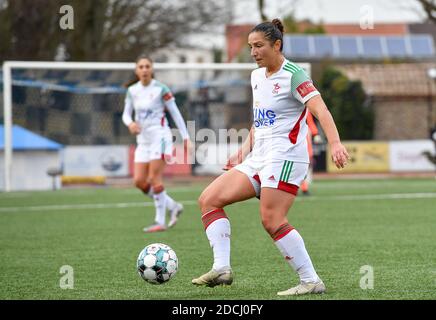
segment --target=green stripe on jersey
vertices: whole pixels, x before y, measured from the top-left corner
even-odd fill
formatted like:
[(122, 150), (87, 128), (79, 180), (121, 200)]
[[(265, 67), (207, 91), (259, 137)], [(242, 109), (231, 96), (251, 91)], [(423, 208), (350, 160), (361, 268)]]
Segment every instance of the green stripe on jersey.
[(294, 69), (290, 69), (292, 68), (285, 66), (284, 65), (283, 70), (290, 72), (292, 74), (296, 72), (298, 72)]
[(286, 64), (285, 67), (290, 69), (293, 70), (297, 71), (301, 69), (297, 66), (293, 64)]
[(302, 69), (298, 66), (292, 63), (286, 63), (284, 67), (283, 68), (283, 69), (292, 73), (295, 73)]

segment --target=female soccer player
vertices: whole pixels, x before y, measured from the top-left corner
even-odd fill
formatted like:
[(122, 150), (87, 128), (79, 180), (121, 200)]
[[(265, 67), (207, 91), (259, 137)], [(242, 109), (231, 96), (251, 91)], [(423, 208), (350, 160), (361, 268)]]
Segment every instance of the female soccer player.
[(283, 256), (300, 278), (300, 283), (296, 286), (278, 293), (278, 295), (298, 295), (310, 293), (321, 293), (325, 291), (325, 285), (316, 273), (301, 236), (296, 229), (288, 223), (287, 214), (293, 203), (299, 187), (307, 173), (309, 161), (306, 136), (307, 132), (306, 115), (308, 110), (318, 119), (327, 137), (333, 160), (338, 168), (343, 168), (346, 164), (349, 156), (345, 148), (341, 143), (334, 121), (319, 93), (303, 69), (286, 59), (282, 54), (283, 42), (283, 26), (279, 19), (275, 19), (271, 22), (265, 22), (258, 25), (249, 33), (248, 40), (252, 56), (260, 67), (252, 72), (251, 76), (254, 122), (248, 137), (236, 154), (230, 157), (226, 166), (229, 170), (211, 183), (200, 196), (199, 201), (205, 231), (213, 251), (214, 261), (211, 271), (193, 280), (192, 284), (209, 286), (228, 285), (234, 281), (230, 262), (230, 223), (223, 209), (226, 205), (252, 198), (256, 196), (260, 198), (260, 213), (263, 226), (270, 235)]
[[(144, 228), (144, 232), (154, 232), (166, 230), (166, 209), (171, 212), (168, 228), (174, 226), (183, 209), (182, 204), (175, 202), (165, 191), (162, 177), (166, 162), (172, 154), (172, 135), (165, 114), (165, 110), (169, 111), (183, 138), (186, 146), (190, 146), (188, 131), (171, 92), (167, 86), (153, 78), (153, 65), (151, 60), (143, 55), (137, 59), (135, 72), (137, 79), (134, 83), (128, 87), (122, 120), (132, 134), (137, 136), (137, 146), (134, 157), (134, 183), (143, 193), (153, 198), (156, 210), (155, 223), (148, 227)], [(135, 112), (135, 120), (131, 119), (133, 111)]]

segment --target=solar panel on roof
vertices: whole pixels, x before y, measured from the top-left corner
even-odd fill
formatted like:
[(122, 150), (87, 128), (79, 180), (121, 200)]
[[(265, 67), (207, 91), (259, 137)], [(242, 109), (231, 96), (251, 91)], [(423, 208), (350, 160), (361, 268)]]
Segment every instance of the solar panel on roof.
[(386, 37), (386, 44), (389, 56), (397, 58), (402, 58), (407, 56), (408, 55), (406, 47), (406, 45), (404, 37), (400, 37), (393, 36), (389, 37)]
[(426, 36), (413, 36), (415, 37), (410, 37), (410, 43), (412, 50), (412, 55), (415, 57), (430, 57), (434, 56), (434, 48), (432, 45), (432, 39)]
[(381, 39), (380, 37), (368, 36), (364, 36), (366, 37), (362, 37), (363, 55), (363, 57), (374, 58), (381, 58), (384, 56)]
[(317, 35), (286, 35), (284, 38), (284, 54), (291, 59), (294, 58), (317, 58), (334, 57), (340, 59), (354, 59), (363, 58), (371, 59), (394, 58), (409, 58), (413, 59), (426, 58), (431, 58), (435, 56), (435, 45), (432, 36), (426, 34), (424, 35), (392, 36), (339, 36)]
[(331, 37), (321, 36), (314, 36), (314, 53), (315, 57), (333, 57), (335, 52), (334, 53), (334, 48), (333, 44), (332, 39)]
[(309, 56), (309, 50), (308, 37), (306, 36), (293, 36), (290, 40), (290, 47), (292, 54), (292, 56), (299, 57), (305, 57)]
[(356, 37), (351, 37), (345, 36), (343, 37), (338, 37), (339, 55), (344, 58), (355, 58), (359, 56), (358, 52), (358, 48), (357, 44)]

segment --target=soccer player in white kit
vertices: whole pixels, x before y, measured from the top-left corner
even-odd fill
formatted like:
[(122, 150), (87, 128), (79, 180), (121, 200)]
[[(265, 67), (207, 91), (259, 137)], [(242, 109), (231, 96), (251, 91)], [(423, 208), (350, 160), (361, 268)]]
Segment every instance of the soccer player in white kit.
[[(135, 73), (138, 80), (128, 87), (122, 120), (132, 134), (137, 136), (137, 146), (134, 156), (134, 181), (136, 186), (145, 194), (153, 198), (156, 210), (155, 223), (148, 227), (144, 228), (144, 232), (156, 232), (166, 230), (166, 210), (171, 211), (168, 227), (174, 226), (183, 209), (182, 204), (176, 202), (165, 192), (162, 175), (167, 161), (172, 155), (173, 142), (171, 133), (164, 111), (168, 110), (178, 128), (185, 143), (185, 151), (191, 145), (187, 128), (175, 102), (175, 98), (167, 86), (153, 78), (153, 68), (152, 61), (143, 55), (137, 59)], [(136, 116), (132, 118), (133, 111)]]
[(294, 201), (301, 183), (305, 178), (309, 164), (309, 159), (306, 139), (307, 131), (306, 115), (308, 110), (318, 119), (327, 137), (333, 160), (338, 168), (344, 168), (349, 157), (345, 148), (341, 143), (334, 121), (319, 93), (306, 73), (297, 65), (287, 60), (282, 54), (283, 42), (283, 27), (279, 19), (275, 19), (271, 22), (265, 22), (258, 25), (249, 33), (248, 40), (252, 56), (260, 67), (252, 72), (251, 79), (253, 98), (253, 126), (248, 137), (238, 152), (229, 158), (226, 168), (231, 169), (216, 179), (204, 190), (199, 199), (203, 222), (207, 237), (213, 250), (214, 262), (211, 270), (205, 274), (192, 280), (193, 284), (206, 286), (229, 285), (234, 281), (230, 262), (230, 223), (223, 209), (226, 205), (252, 198), (256, 196), (260, 198), (260, 211), (262, 223), (283, 256), (300, 278), (300, 284), (285, 291), (278, 292), (278, 295), (298, 295), (312, 293), (324, 293), (325, 285), (317, 274), (305, 247), (303, 239), (296, 229), (288, 223), (287, 214)]

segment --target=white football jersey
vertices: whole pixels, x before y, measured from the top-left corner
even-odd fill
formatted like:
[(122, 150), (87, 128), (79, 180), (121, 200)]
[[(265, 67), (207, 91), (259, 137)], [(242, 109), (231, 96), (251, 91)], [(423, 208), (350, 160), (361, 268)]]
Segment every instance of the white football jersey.
[(283, 160), (289, 160), (299, 162), (309, 163), (309, 159), (306, 138), (308, 130), (306, 120), (306, 110), (305, 103), (311, 98), (320, 94), (314, 86), (311, 79), (301, 67), (285, 59), (279, 71), (266, 78), (266, 68), (258, 68), (251, 73), (251, 83), (253, 95), (253, 111), (254, 119), (253, 124), (255, 132), (255, 143), (252, 152), (252, 156), (260, 161)]
[(123, 115), (123, 121), (127, 127), (133, 122), (132, 115), (134, 111), (135, 117), (135, 122), (139, 124), (141, 128), (141, 133), (137, 135), (137, 144), (148, 144), (164, 136), (171, 136), (171, 132), (165, 114), (165, 110), (168, 110), (181, 133), (183, 139), (188, 139), (189, 137), (186, 126), (175, 102), (175, 99), (170, 90), (166, 85), (154, 79), (153, 78), (149, 85), (145, 86), (140, 82), (135, 83), (128, 88), (125, 101), (125, 105)]

